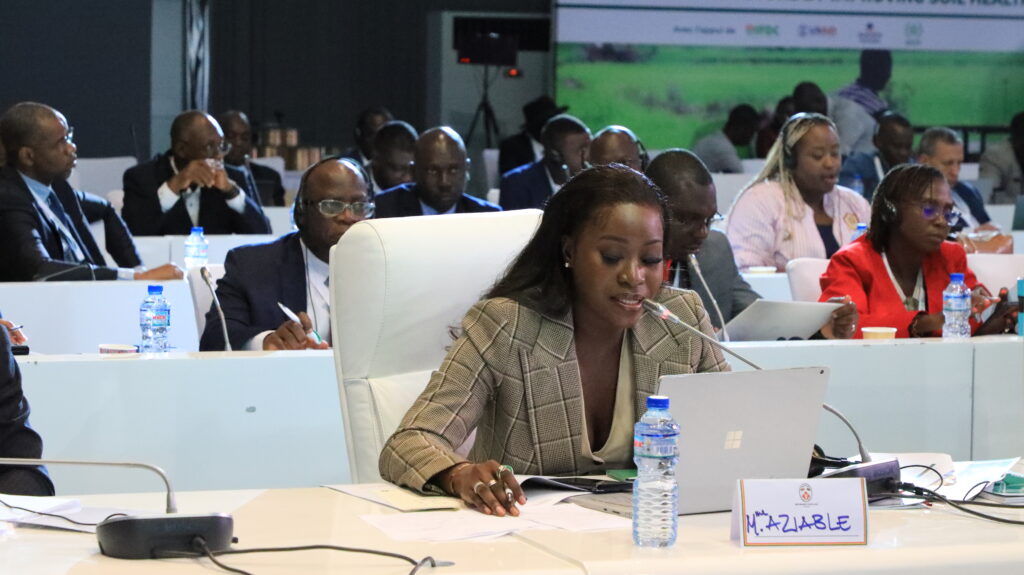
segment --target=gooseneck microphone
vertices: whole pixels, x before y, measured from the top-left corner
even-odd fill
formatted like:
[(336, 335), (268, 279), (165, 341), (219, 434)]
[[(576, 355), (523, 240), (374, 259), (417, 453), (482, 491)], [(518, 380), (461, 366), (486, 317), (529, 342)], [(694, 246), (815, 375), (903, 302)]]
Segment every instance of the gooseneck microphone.
[(166, 494), (166, 513), (177, 513), (177, 508), (174, 493), (169, 479), (164, 471), (159, 467), (149, 464), (133, 462), (108, 462), (73, 460), (41, 459), (25, 458), (0, 458), (0, 466), (8, 465), (15, 466), (64, 465), (99, 466), (146, 469), (158, 474), (165, 486)]
[[(641, 304), (646, 311), (659, 318), (679, 325), (713, 345), (722, 351), (740, 360), (756, 370), (762, 371), (763, 368), (730, 349), (714, 338), (704, 333), (697, 328), (685, 322), (661, 303), (645, 298)], [(869, 452), (864, 446), (857, 432), (849, 420), (838, 411), (827, 403), (822, 403), (823, 408), (834, 415), (848, 427), (855, 439), (863, 463), (872, 462)]]
[(691, 253), (688, 257), (689, 264), (694, 270), (703, 287), (706, 292), (716, 314), (720, 322), (722, 339), (725, 341), (730, 341), (726, 328), (726, 322), (714, 295), (710, 289), (702, 273), (700, 265), (695, 254)]
[(225, 316), (215, 288), (213, 279), (207, 267), (203, 265), (200, 269), (200, 274), (204, 282), (207, 286), (212, 296), (212, 300), (219, 316), (225, 347), (225, 351), (233, 351), (226, 326)]
[(205, 541), (211, 550), (217, 551), (229, 548), (232, 541), (233, 519), (230, 515), (218, 513), (178, 515), (174, 493), (169, 479), (164, 471), (156, 466), (142, 463), (20, 458), (0, 458), (0, 466), (78, 465), (146, 469), (159, 475), (166, 488), (166, 515), (150, 516), (118, 516), (108, 518), (96, 525), (96, 534), (101, 552), (105, 555), (118, 558), (129, 559), (159, 558), (169, 553), (195, 552), (194, 542), (197, 537)]

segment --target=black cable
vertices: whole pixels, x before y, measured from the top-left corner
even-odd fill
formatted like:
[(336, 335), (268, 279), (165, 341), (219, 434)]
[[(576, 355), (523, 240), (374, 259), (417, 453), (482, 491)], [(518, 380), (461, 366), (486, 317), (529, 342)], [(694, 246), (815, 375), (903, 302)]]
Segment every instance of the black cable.
[(972, 499), (971, 494), (978, 486), (982, 486), (982, 490), (990, 483), (988, 480), (984, 480), (977, 483), (967, 490), (963, 498), (963, 502), (968, 502)]
[(114, 517), (123, 516), (128, 516), (124, 513), (115, 513), (106, 517), (101, 521), (97, 523), (81, 522), (62, 515), (44, 512), (22, 507), (12, 505), (0, 499), (0, 504), (2, 504), (6, 507), (12, 509), (31, 513), (43, 516), (61, 519), (75, 525), (94, 527), (105, 521)]
[(935, 489), (937, 490), (942, 488), (944, 484), (944, 477), (939, 471), (935, 469), (933, 465), (912, 464), (910, 465), (906, 465), (899, 468), (901, 471), (905, 469), (916, 468), (922, 468), (931, 471), (937, 475), (939, 479), (939, 485)]
[(1024, 525), (1024, 520), (1014, 520), (979, 512), (969, 508), (964, 504), (975, 505), (980, 502), (959, 502), (951, 500), (939, 494), (932, 490), (907, 483), (899, 483), (896, 487), (901, 490), (909, 491), (919, 498), (944, 503), (962, 512), (982, 518), (1002, 523), (1016, 525)]
[(322, 544), (301, 546), (236, 549), (229, 549), (214, 551), (210, 550), (204, 538), (198, 536), (193, 539), (192, 545), (196, 552), (161, 552), (160, 557), (165, 558), (200, 558), (205, 555), (217, 566), (224, 570), (245, 575), (252, 575), (251, 573), (229, 566), (217, 560), (216, 557), (224, 555), (234, 555), (254, 553), (265, 553), (288, 552), (315, 550), (332, 550), (336, 551), (371, 554), (403, 560), (414, 566), (408, 575), (415, 575), (425, 565), (433, 567), (454, 565), (446, 561), (438, 561), (430, 556), (425, 557), (419, 561), (407, 556), (390, 552), (367, 549)]

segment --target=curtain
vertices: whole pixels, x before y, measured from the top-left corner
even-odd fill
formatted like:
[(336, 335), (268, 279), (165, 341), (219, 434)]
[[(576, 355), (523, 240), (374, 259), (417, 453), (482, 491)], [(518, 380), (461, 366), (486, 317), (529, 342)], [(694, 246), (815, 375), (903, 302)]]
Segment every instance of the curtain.
[(209, 0), (184, 0), (185, 20), (185, 71), (186, 75), (185, 82), (187, 108), (192, 109), (207, 111), (209, 102), (210, 60), (209, 35)]

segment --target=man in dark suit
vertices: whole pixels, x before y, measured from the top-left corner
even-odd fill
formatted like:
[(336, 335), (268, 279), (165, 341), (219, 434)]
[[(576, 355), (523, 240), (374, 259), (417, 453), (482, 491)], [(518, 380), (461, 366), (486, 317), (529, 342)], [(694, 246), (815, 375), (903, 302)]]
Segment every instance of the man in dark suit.
[(919, 145), (918, 161), (938, 169), (946, 179), (951, 191), (954, 203), (961, 213), (960, 220), (951, 226), (951, 231), (998, 230), (998, 226), (993, 223), (986, 209), (980, 191), (972, 185), (959, 179), (959, 175), (964, 156), (963, 142), (955, 131), (945, 127), (933, 127), (925, 131), (921, 138)]
[(194, 225), (203, 227), (206, 234), (270, 234), (270, 226), (258, 202), (258, 192), (248, 188), (249, 183), (243, 172), (222, 162), (223, 155), (231, 148), (225, 143), (220, 125), (210, 115), (191, 109), (177, 116), (171, 126), (171, 149), (147, 162), (129, 169), (124, 174), (124, 204), (121, 214), (134, 235), (188, 235)]
[(250, 156), (253, 144), (253, 137), (251, 125), (245, 113), (235, 110), (222, 113), (218, 118), (220, 124), (224, 131), (224, 139), (231, 146), (224, 158), (224, 164), (237, 168), (245, 174), (246, 178), (250, 179), (246, 188), (258, 191), (254, 198), (262, 206), (284, 206), (285, 194), (281, 176), (275, 169), (251, 161)]
[(501, 141), (499, 147), (499, 173), (503, 174), (518, 167), (535, 161), (542, 156), (541, 131), (545, 123), (551, 118), (568, 110), (568, 106), (558, 107), (553, 99), (546, 95), (539, 97), (524, 105), (522, 109), (525, 121), (522, 131)]
[(588, 161), (591, 138), (590, 130), (582, 121), (568, 114), (553, 116), (544, 126), (541, 132), (541, 141), (543, 145), (543, 157), (532, 163), (521, 166), (506, 173), (501, 177), (499, 203), (504, 210), (535, 208), (541, 208), (549, 197), (573, 176), (584, 168)]
[[(296, 198), (294, 217), (298, 230), (269, 243), (238, 247), (230, 251), (225, 259), (225, 276), (220, 279), (216, 290), (224, 312), (229, 339), (234, 350), (261, 350), (327, 348), (330, 340), (330, 297), (328, 288), (329, 250), (352, 225), (373, 215), (373, 204), (369, 195), (365, 170), (352, 159), (327, 158), (310, 167), (303, 176)], [(200, 341), (200, 351), (225, 349), (220, 318), (212, 306), (206, 317), (206, 325)], [(295, 312), (302, 323), (290, 321), (278, 306), (279, 302)], [(316, 345), (309, 336), (314, 330), (324, 342)]]
[[(151, 270), (138, 269), (140, 262), (131, 237), (122, 221), (107, 201), (71, 188), (67, 181), (76, 159), (76, 148), (72, 140), (72, 131), (61, 112), (43, 104), (24, 102), (13, 106), (0, 117), (0, 136), (7, 154), (7, 164), (0, 173), (0, 281), (116, 279), (141, 279), (152, 280), (182, 278), (182, 272), (171, 263)], [(88, 220), (104, 220), (107, 246), (121, 268), (109, 268), (88, 226)]]
[[(672, 219), (670, 240), (665, 256), (669, 260), (667, 281), (673, 286), (696, 291), (700, 296), (714, 326), (720, 328), (738, 314), (760, 297), (740, 275), (729, 243), (724, 233), (710, 229), (710, 224), (719, 216), (715, 186), (708, 170), (696, 155), (686, 150), (676, 149), (662, 152), (650, 164), (646, 173), (668, 198)], [(696, 255), (700, 272), (689, 263), (690, 254)], [(719, 318), (712, 300), (716, 301), (723, 317)], [(702, 274), (710, 291), (703, 286), (698, 273)]]
[(373, 141), (376, 134), (383, 125), (395, 119), (390, 111), (382, 106), (373, 106), (360, 112), (354, 132), (355, 145), (344, 152), (342, 156), (356, 161), (365, 169), (369, 169), (370, 161), (374, 158)]
[(411, 125), (403, 121), (395, 120), (387, 123), (379, 129), (373, 141), (373, 159), (370, 163), (369, 171), (371, 178), (371, 196), (379, 190), (387, 190), (396, 186), (413, 181), (413, 168), (416, 144), (419, 135)]
[[(37, 459), (42, 457), (42, 439), (29, 425), (30, 407), (23, 394), (19, 369), (12, 353), (11, 344), (24, 344), (26, 340), (20, 330), (8, 331), (14, 326), (6, 320), (0, 319), (0, 457)], [(26, 467), (0, 466), (0, 493), (17, 495), (52, 496), (56, 492), (44, 466)]]
[(443, 126), (425, 131), (417, 141), (413, 167), (414, 183), (406, 183), (376, 195), (376, 217), (381, 218), (475, 212), (500, 211), (500, 207), (465, 193), (469, 161), (463, 139), (451, 127)]
[(863, 188), (863, 195), (869, 201), (882, 178), (892, 167), (909, 162), (911, 158), (914, 136), (912, 126), (907, 118), (895, 112), (887, 111), (878, 119), (873, 140), (876, 151), (852, 154), (844, 159), (839, 177), (839, 184), (854, 189), (856, 178), (860, 178)]

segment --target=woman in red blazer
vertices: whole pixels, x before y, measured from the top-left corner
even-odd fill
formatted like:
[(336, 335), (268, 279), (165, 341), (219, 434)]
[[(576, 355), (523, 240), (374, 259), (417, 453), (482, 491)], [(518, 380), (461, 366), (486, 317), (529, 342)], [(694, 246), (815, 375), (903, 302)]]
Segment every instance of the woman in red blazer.
[[(897, 328), (896, 338), (940, 336), (944, 320), (942, 312), (943, 291), (949, 283), (951, 273), (963, 273), (966, 285), (972, 289), (975, 308), (984, 304), (991, 295), (967, 266), (966, 255), (961, 245), (946, 240), (951, 222), (957, 221), (958, 213), (953, 204), (949, 186), (939, 171), (926, 165), (902, 165), (894, 168), (885, 176), (874, 194), (870, 224), (866, 234), (837, 252), (820, 280), (822, 291), (820, 302), (836, 296), (850, 295), (860, 312), (860, 324), (854, 337), (862, 337), (861, 327), (883, 326)], [(972, 334), (1000, 333), (1010, 328), (1008, 310), (999, 308), (999, 315), (982, 326), (971, 318)]]

